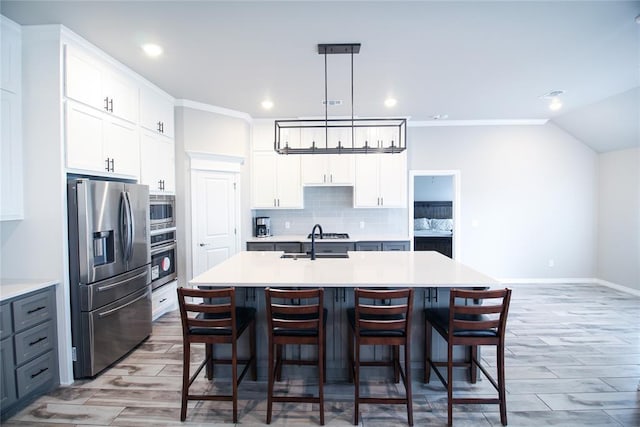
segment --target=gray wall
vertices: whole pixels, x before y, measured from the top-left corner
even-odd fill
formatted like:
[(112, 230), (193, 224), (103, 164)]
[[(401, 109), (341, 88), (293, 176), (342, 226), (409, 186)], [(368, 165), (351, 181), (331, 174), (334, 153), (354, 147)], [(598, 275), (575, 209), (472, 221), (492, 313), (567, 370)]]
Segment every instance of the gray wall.
[(633, 288), (640, 289), (640, 148), (635, 148), (599, 154), (599, 160), (598, 191), (599, 195), (598, 214), (598, 260), (597, 277), (608, 282)]
[(250, 202), (249, 147), (251, 130), (248, 122), (242, 118), (232, 117), (219, 113), (184, 107), (177, 107), (175, 111), (176, 175), (176, 199), (177, 211), (176, 216), (178, 231), (177, 235), (178, 243), (178, 278), (179, 286), (184, 286), (190, 278), (186, 274), (191, 271), (191, 188), (188, 152), (194, 152), (242, 157), (246, 160), (241, 168), (240, 180), (241, 212), (240, 224), (241, 242), (240, 250), (244, 250), (243, 245), (252, 232)]
[(416, 127), (408, 128), (409, 170), (460, 170), (461, 197), (460, 240), (462, 262), (485, 273), (501, 279), (514, 279), (595, 278), (596, 262), (597, 154), (582, 143), (552, 124), (540, 126)]

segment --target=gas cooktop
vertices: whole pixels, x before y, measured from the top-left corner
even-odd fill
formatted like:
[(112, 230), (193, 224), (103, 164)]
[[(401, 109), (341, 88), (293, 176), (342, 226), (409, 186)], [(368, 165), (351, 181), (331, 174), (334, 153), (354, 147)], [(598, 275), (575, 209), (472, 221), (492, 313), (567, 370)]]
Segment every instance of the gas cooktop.
[[(322, 233), (322, 235), (316, 233), (315, 236), (316, 239), (348, 239), (349, 237), (348, 233)], [(312, 235), (308, 233), (307, 239), (311, 239)]]

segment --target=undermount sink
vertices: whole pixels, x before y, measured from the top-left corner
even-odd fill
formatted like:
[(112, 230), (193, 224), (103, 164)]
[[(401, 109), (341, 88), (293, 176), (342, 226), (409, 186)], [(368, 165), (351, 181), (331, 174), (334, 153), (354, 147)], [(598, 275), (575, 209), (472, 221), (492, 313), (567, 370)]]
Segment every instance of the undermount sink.
[[(314, 256), (318, 259), (343, 258), (347, 258), (349, 257), (347, 253), (318, 253)], [(284, 253), (280, 258), (291, 259), (310, 259), (311, 255), (308, 253)]]

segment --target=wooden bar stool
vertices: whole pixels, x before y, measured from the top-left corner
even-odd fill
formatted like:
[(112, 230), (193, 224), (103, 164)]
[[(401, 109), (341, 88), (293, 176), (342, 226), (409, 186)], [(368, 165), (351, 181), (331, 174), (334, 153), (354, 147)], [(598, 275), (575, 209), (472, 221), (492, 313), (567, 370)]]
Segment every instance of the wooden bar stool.
[[(447, 389), (448, 409), (448, 424), (452, 426), (452, 404), (499, 404), (501, 423), (507, 426), (504, 355), (505, 329), (511, 294), (511, 289), (491, 290), (471, 290), (451, 289), (449, 307), (425, 309), (425, 373), (424, 382), (429, 383), (431, 367)], [(498, 398), (453, 398), (453, 367), (469, 367), (470, 382), (476, 383), (476, 365), (498, 392)], [(477, 346), (492, 345), (497, 346), (497, 383), (477, 359)], [(447, 362), (432, 361), (432, 328), (447, 341)], [(453, 362), (453, 348), (457, 345), (470, 346), (470, 356), (468, 361), (460, 362)], [(447, 366), (447, 381), (436, 366)], [(474, 304), (467, 305), (466, 300), (473, 300)], [(480, 301), (482, 305), (475, 304)]]
[[(355, 288), (355, 307), (347, 309), (347, 313), (350, 325), (349, 332), (349, 379), (355, 381), (354, 425), (358, 425), (359, 417), (359, 404), (405, 404), (407, 408), (408, 424), (413, 425), (410, 354), (411, 314), (413, 303), (413, 289), (381, 290), (367, 290)], [(397, 384), (401, 376), (405, 389), (405, 398), (377, 397), (360, 397), (360, 366), (392, 366), (394, 370), (394, 378)], [(361, 361), (360, 356), (360, 349), (361, 345), (386, 345), (392, 347), (392, 361)], [(400, 363), (399, 351), (400, 346), (404, 346), (404, 370)], [(387, 305), (388, 300), (396, 300)]]
[[(320, 408), (320, 424), (324, 426), (324, 403), (323, 384), (326, 379), (325, 367), (326, 363), (326, 335), (325, 328), (327, 316), (327, 310), (323, 308), (323, 301), (324, 293), (323, 289), (287, 290), (265, 288), (269, 338), (269, 362), (267, 424), (271, 424), (273, 402), (289, 402), (318, 403)], [(318, 396), (274, 396), (274, 384), (276, 380), (281, 380), (282, 364), (297, 365), (312, 365), (318, 367)], [(283, 358), (284, 346), (293, 344), (298, 345), (315, 345), (318, 349), (318, 356), (316, 360), (292, 360)]]
[[(253, 380), (257, 380), (256, 363), (256, 331), (255, 316), (256, 312), (255, 308), (236, 307), (234, 288), (210, 290), (204, 290), (184, 288), (178, 288), (178, 298), (183, 331), (183, 374), (181, 416), (181, 422), (186, 419), (187, 404), (189, 400), (233, 401), (233, 422), (237, 424), (237, 409), (238, 387), (250, 367)], [(212, 379), (214, 363), (231, 364), (232, 395), (194, 395), (189, 393), (189, 388), (202, 370), (205, 365), (208, 379)], [(206, 354), (205, 359), (200, 365), (194, 374), (190, 376), (191, 343), (201, 343), (205, 344)], [(247, 328), (249, 330), (250, 352), (250, 359), (238, 360), (237, 343), (239, 338)], [(217, 359), (213, 357), (213, 348), (214, 344), (231, 344), (231, 359)], [(241, 374), (237, 376), (237, 367), (238, 363), (246, 365)], [(186, 297), (203, 299), (202, 303), (188, 301)]]

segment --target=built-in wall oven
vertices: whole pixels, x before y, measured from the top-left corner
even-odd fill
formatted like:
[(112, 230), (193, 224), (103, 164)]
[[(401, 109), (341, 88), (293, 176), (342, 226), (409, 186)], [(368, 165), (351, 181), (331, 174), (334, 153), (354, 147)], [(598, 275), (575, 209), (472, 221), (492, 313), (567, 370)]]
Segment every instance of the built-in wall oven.
[(151, 253), (151, 280), (152, 290), (155, 290), (177, 278), (176, 261), (177, 252), (175, 218), (175, 196), (171, 195), (150, 195), (150, 204), (149, 208), (151, 229), (150, 233)]
[(164, 229), (151, 232), (151, 279), (152, 291), (174, 280), (177, 278), (176, 265), (176, 249), (175, 228), (171, 229)]

